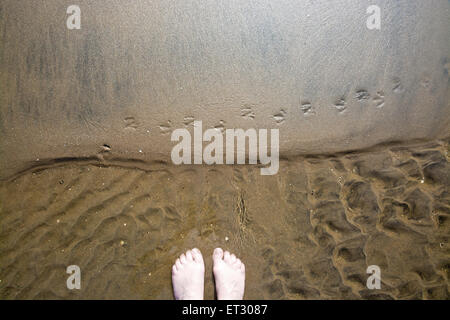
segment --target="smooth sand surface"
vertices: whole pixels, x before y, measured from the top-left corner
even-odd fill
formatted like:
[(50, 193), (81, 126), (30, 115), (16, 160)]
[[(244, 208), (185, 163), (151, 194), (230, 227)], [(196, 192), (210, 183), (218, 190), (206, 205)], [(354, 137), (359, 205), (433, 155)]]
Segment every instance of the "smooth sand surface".
[(366, 27), (367, 9), (373, 1), (322, 0), (312, 1), (206, 1), (198, 0), (154, 1), (133, 1), (124, 5), (122, 0), (95, 1), (80, 0), (82, 30), (67, 30), (67, 1), (32, 0), (25, 5), (20, 1), (6, 0), (0, 2), (0, 136), (0, 179), (32, 166), (36, 160), (98, 157), (104, 144), (110, 145), (115, 157), (127, 160), (170, 162), (170, 133), (177, 128), (191, 127), (193, 120), (202, 120), (205, 128), (280, 128), (280, 153), (287, 155), (327, 153), (363, 149), (382, 143), (448, 137), (450, 114), (449, 70), (450, 66), (450, 2), (446, 0), (393, 0), (380, 2), (382, 30), (370, 30)]
[[(449, 141), (410, 147), (394, 147), (330, 157), (304, 157), (281, 162), (279, 175), (262, 177), (255, 166), (162, 166), (146, 170), (114, 166), (105, 167), (98, 163), (65, 163), (24, 173), (0, 185), (0, 298), (54, 298), (77, 299), (95, 298), (148, 299), (172, 299), (171, 266), (179, 254), (192, 247), (197, 247), (202, 251), (206, 261), (205, 299), (214, 298), (210, 255), (218, 246), (236, 253), (247, 266), (246, 299), (342, 299), (448, 299), (450, 248), (450, 195), (448, 187), (450, 183)], [(82, 274), (81, 290), (70, 291), (66, 287), (66, 267), (73, 264), (80, 266)], [(382, 290), (367, 290), (368, 265), (377, 265), (381, 268)]]

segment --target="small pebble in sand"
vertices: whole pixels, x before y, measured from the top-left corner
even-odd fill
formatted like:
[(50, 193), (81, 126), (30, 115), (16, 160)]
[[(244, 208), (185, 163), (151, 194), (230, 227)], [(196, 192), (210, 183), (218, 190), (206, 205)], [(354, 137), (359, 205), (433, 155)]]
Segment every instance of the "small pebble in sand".
[(56, 221), (59, 225), (60, 221), (58, 218)]
[(148, 276), (151, 276), (152, 275), (150, 271), (148, 274)]
[(226, 235), (225, 240), (225, 241), (229, 241), (229, 239)]
[(421, 178), (420, 183), (424, 184), (422, 183), (425, 183), (425, 181), (426, 180), (422, 179)]
[(443, 248), (444, 248), (444, 243), (440, 243), (440, 247)]
[(127, 225), (127, 223), (124, 223), (125, 228)]
[(140, 148), (139, 153), (143, 153), (143, 152)]
[(125, 245), (125, 241), (121, 240), (120, 243), (121, 246), (124, 246)]

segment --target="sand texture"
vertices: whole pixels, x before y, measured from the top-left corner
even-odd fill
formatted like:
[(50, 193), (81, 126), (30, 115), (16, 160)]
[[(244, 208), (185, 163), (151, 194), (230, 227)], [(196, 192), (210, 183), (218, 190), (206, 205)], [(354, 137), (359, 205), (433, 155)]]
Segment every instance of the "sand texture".
[(167, 1), (121, 0), (96, 1), (76, 0), (81, 10), (81, 30), (67, 30), (66, 23), (68, 2), (60, 0), (35, 0), (31, 1), (1, 0), (0, 8), (0, 178), (7, 178), (28, 167), (37, 159), (86, 158), (99, 156), (104, 144), (111, 146), (115, 157), (125, 160), (170, 161), (170, 133), (177, 128), (192, 128), (193, 120), (202, 120), (205, 128), (280, 128), (280, 153), (287, 155), (327, 153), (365, 149), (382, 143), (441, 139), (449, 136), (450, 104), (449, 76), (450, 64), (450, 2), (446, 0), (393, 0), (379, 1), (381, 12), (381, 30), (369, 30), (366, 25), (367, 9), (374, 1), (323, 0), (307, 1), (290, 0), (234, 1), (175, 0)]
[[(247, 267), (246, 299), (381, 299), (449, 299), (450, 233), (450, 170), (448, 142), (441, 141), (413, 147), (390, 147), (329, 157), (307, 157), (283, 160), (277, 176), (261, 176), (256, 166), (170, 166), (162, 165), (141, 169), (98, 162), (68, 162), (31, 170), (2, 183), (0, 189), (0, 299), (28, 298), (44, 299), (53, 298), (76, 299), (98, 298), (145, 299), (172, 299), (170, 267), (180, 253), (193, 246), (200, 248), (206, 259), (206, 299), (214, 298), (210, 255), (216, 246), (231, 250), (241, 257)], [(66, 267), (73, 264), (79, 265), (82, 273), (82, 289), (71, 291), (66, 288)], [(381, 268), (382, 290), (367, 290), (366, 285), (366, 267), (375, 264)]]
[[(76, 1), (81, 8), (82, 30), (67, 30), (67, 0), (0, 1), (0, 299), (110, 299), (172, 299), (170, 268), (177, 256), (188, 248), (199, 247), (206, 259), (206, 299), (214, 298), (210, 256), (217, 245), (236, 253), (248, 267), (246, 299), (449, 299), (450, 233), (450, 169), (449, 158), (450, 114), (450, 0), (379, 0), (382, 22), (380, 31), (366, 28), (367, 8), (373, 1), (323, 0), (307, 1), (289, 0), (235, 1), (207, 0), (140, 0)], [(178, 128), (193, 130), (193, 121), (202, 121), (204, 129), (279, 129), (281, 162), (278, 175), (261, 176), (258, 166), (171, 165), (171, 133)], [(82, 290), (67, 290), (66, 266), (80, 265)], [(382, 289), (368, 290), (366, 268), (372, 264), (381, 267)]]

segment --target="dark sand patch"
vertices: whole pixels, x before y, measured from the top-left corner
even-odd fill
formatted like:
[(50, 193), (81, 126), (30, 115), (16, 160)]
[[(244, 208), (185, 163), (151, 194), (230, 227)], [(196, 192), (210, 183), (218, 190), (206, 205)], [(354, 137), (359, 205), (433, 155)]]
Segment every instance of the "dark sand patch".
[[(245, 298), (304, 299), (376, 298), (411, 299), (448, 299), (450, 209), (448, 143), (438, 142), (412, 148), (394, 147), (369, 152), (331, 157), (305, 157), (281, 162), (279, 175), (273, 176), (260, 176), (258, 168), (250, 166), (206, 166), (178, 167), (161, 165), (147, 170), (73, 162), (40, 170), (31, 171), (0, 184), (0, 299), (24, 298), (31, 299), (63, 298), (68, 299), (105, 298), (140, 299), (171, 299), (170, 265), (183, 250), (198, 246), (206, 257), (206, 299), (214, 298), (210, 256), (214, 247), (221, 246), (238, 254), (247, 265), (247, 288)], [(82, 271), (82, 290), (69, 291), (66, 287), (66, 266), (78, 264)], [(382, 271), (382, 289), (373, 291), (366, 289), (366, 267), (373, 264), (379, 265)]]

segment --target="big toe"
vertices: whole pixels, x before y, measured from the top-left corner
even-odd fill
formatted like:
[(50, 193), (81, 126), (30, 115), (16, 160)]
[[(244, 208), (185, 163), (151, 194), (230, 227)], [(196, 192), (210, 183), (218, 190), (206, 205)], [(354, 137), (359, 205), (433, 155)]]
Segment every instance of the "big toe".
[(191, 250), (187, 250), (185, 256), (186, 254), (186, 258), (187, 262), (192, 262), (194, 260), (193, 257)]
[(222, 249), (220, 248), (216, 248), (213, 253), (213, 261), (216, 263), (222, 260), (223, 259), (224, 253)]

